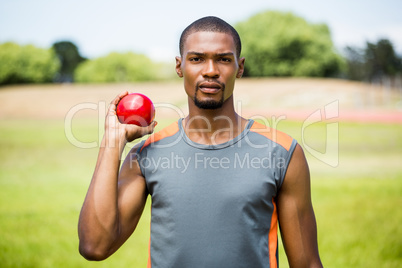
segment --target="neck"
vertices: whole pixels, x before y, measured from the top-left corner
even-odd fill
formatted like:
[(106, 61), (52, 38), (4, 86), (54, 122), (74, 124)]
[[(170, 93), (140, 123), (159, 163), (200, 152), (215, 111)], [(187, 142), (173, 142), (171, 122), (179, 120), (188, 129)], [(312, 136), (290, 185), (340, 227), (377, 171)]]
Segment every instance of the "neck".
[(193, 141), (202, 144), (220, 144), (228, 141), (234, 138), (241, 133), (247, 124), (247, 120), (236, 113), (234, 109), (233, 96), (230, 96), (224, 103), (221, 108), (210, 110), (212, 109), (201, 109), (196, 107), (192, 99), (189, 99), (189, 114), (183, 121), (183, 127), (188, 137)]

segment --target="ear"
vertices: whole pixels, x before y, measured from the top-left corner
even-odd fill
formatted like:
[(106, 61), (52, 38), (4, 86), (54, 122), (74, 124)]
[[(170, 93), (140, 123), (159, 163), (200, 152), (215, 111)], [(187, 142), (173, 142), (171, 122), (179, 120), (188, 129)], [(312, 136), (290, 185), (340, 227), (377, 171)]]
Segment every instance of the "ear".
[(245, 58), (243, 57), (239, 59), (238, 64), (238, 69), (236, 77), (239, 78), (241, 78), (244, 72), (244, 70)]
[(177, 75), (181, 78), (183, 77), (182, 71), (181, 69), (181, 65), (182, 61), (181, 57), (176, 56), (175, 58), (176, 60), (176, 67), (175, 67)]

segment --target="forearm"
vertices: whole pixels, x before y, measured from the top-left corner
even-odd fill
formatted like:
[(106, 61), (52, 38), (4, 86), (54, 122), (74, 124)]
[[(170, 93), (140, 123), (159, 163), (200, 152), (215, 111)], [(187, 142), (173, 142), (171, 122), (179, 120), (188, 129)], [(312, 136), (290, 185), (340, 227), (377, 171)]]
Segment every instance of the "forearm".
[(118, 175), (119, 171), (121, 154), (125, 144), (125, 140), (112, 137), (105, 136), (102, 141), (94, 173), (80, 215), (78, 230), (80, 242), (80, 250), (83, 247), (89, 247), (91, 252), (99, 251), (104, 253), (111, 250), (113, 243), (118, 237), (119, 231), (118, 192)]
[(321, 261), (319, 256), (317, 240), (317, 229), (315, 217), (314, 212), (312, 207), (304, 211), (299, 211), (298, 219), (297, 222), (300, 229), (300, 245), (297, 253), (292, 256), (297, 256), (292, 263), (292, 258), (289, 259), (290, 267), (299, 267), (318, 268), (322, 267)]
[(319, 255), (317, 237), (317, 227), (314, 212), (312, 206), (309, 211), (303, 215), (304, 219), (301, 219), (302, 223), (302, 234), (303, 246), (305, 250), (307, 259), (310, 267), (318, 268), (322, 266), (321, 261)]

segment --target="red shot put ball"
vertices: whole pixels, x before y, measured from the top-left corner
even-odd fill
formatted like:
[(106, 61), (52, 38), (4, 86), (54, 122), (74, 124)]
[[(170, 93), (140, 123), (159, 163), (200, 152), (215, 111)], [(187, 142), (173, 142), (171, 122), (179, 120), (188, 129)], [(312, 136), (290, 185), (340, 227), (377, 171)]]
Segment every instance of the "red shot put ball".
[(132, 93), (123, 97), (119, 102), (117, 106), (116, 111), (120, 123), (127, 124), (132, 124), (140, 126), (147, 126), (154, 120), (155, 114), (155, 109), (153, 104), (151, 100), (146, 96), (142, 94), (138, 93)]

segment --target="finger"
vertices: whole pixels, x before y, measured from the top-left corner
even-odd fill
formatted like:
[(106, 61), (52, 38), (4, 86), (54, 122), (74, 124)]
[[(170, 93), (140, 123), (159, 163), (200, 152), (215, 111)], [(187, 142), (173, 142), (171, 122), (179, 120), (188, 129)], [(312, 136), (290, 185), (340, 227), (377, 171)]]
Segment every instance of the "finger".
[(155, 121), (151, 122), (151, 123), (147, 128), (148, 131), (149, 129), (149, 133), (148, 134), (152, 133), (157, 125), (159, 123), (156, 121)]
[(145, 127), (142, 127), (141, 130), (142, 136), (153, 133), (155, 128), (157, 124), (156, 120), (155, 122), (154, 120), (151, 124)]
[(117, 96), (120, 98), (120, 99), (129, 94), (129, 92), (128, 91), (124, 91), (122, 92)]
[(155, 122), (154, 120), (151, 124), (145, 127), (141, 128), (141, 132), (143, 136), (149, 134), (153, 133), (155, 128), (157, 124), (156, 120)]
[(115, 97), (111, 102), (108, 109), (108, 113), (111, 114), (116, 115), (116, 112), (117, 106), (121, 99), (125, 96), (129, 94), (128, 91), (124, 91)]
[(125, 96), (129, 94), (128, 91), (124, 91), (119, 94), (112, 100), (111, 104), (116, 105), (117, 105), (120, 100)]
[(124, 125), (126, 130), (126, 140), (129, 142), (142, 137), (149, 134), (153, 133), (156, 125), (157, 125), (157, 121), (153, 121), (150, 125), (145, 127), (141, 127), (136, 125)]

